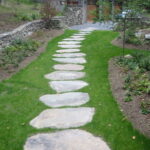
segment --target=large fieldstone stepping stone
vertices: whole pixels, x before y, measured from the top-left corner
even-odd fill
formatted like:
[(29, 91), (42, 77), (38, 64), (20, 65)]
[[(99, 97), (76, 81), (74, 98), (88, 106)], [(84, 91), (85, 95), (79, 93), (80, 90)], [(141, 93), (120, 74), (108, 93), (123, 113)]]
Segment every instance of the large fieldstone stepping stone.
[(76, 38), (74, 39), (79, 38), (84, 38), (84, 35), (76, 36), (78, 35), (74, 35), (69, 38)]
[(73, 44), (74, 45), (82, 43), (79, 41), (61, 41), (63, 42), (58, 42), (58, 44), (68, 45), (72, 45)]
[(49, 109), (45, 110), (41, 113), (35, 118), (31, 121), (30, 120), (30, 125), (34, 127), (39, 129), (42, 128), (56, 128), (61, 129), (75, 127), (79, 127), (84, 125), (92, 121), (92, 120), (95, 110), (94, 108), (86, 107), (80, 107), (78, 108), (69, 108), (53, 109)]
[(82, 78), (86, 75), (85, 74), (84, 72), (70, 71), (57, 71), (53, 72), (49, 74), (45, 75), (45, 78), (51, 80), (73, 80)]
[(53, 133), (43, 133), (35, 135), (29, 138), (28, 139), (25, 144), (24, 149), (25, 150), (110, 150), (110, 149), (107, 145), (100, 137), (96, 137), (94, 136), (90, 133), (86, 131), (77, 129), (70, 129), (62, 131), (61, 131)]
[(52, 107), (70, 106), (77, 106), (87, 103), (89, 101), (89, 97), (88, 93), (78, 92), (68, 92), (70, 93), (58, 94), (48, 94), (40, 97), (40, 101), (44, 103), (44, 104), (49, 106)]
[(49, 82), (49, 84), (51, 88), (59, 93), (64, 92), (68, 92), (77, 90), (81, 89), (86, 86), (88, 86), (88, 83), (85, 82), (80, 80), (76, 80), (74, 81), (53, 81)]
[(60, 70), (73, 71), (80, 71), (84, 69), (84, 66), (83, 65), (71, 64), (57, 64), (52, 67), (56, 70)]
[(61, 63), (69, 63), (78, 64), (82, 64), (86, 63), (86, 62), (85, 58), (79, 57), (81, 58), (53, 58), (53, 60), (58, 62)]
[(81, 50), (79, 49), (62, 49), (60, 50), (55, 51), (58, 53), (68, 53), (79, 52)]
[(86, 39), (84, 38), (67, 38), (62, 40), (66, 41), (82, 41)]
[(85, 33), (81, 32), (81, 33), (74, 34), (74, 36), (85, 36), (89, 34), (90, 33)]
[(63, 53), (61, 54), (55, 54), (52, 56), (57, 57), (83, 57), (87, 55), (83, 53)]
[(69, 44), (71, 45), (58, 45), (58, 47), (63, 48), (70, 48), (68, 49), (73, 48), (80, 48), (82, 46), (80, 45), (73, 45)]

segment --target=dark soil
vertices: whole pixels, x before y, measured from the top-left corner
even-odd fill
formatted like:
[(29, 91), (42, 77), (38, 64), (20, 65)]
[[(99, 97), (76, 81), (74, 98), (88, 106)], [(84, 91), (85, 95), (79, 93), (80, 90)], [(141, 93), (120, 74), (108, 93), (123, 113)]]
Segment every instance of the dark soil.
[(39, 31), (32, 34), (29, 38), (31, 38), (38, 41), (42, 43), (38, 50), (34, 53), (34, 55), (26, 57), (19, 65), (17, 68), (13, 67), (10, 66), (7, 70), (0, 68), (0, 81), (4, 80), (5, 79), (9, 78), (14, 74), (20, 70), (25, 67), (38, 57), (42, 52), (44, 52), (46, 46), (48, 41), (55, 37), (56, 37), (64, 33), (63, 30), (50, 30), (42, 29), (44, 30), (39, 30)]
[[(126, 42), (125, 47), (126, 48), (131, 49), (144, 50), (150, 50), (150, 45), (139, 45), (127, 44)], [(118, 38), (117, 38), (113, 40), (112, 43), (112, 44), (117, 46), (122, 47), (123, 42), (122, 39)]]
[(124, 100), (126, 92), (123, 88), (124, 86), (124, 78), (126, 75), (126, 74), (121, 67), (117, 65), (114, 59), (111, 59), (109, 62), (109, 79), (111, 84), (111, 88), (114, 96), (117, 101), (117, 102), (119, 105), (121, 110), (127, 118), (132, 123), (133, 127), (140, 131), (140, 132), (148, 137), (150, 137), (150, 114), (146, 115), (142, 114), (141, 111), (140, 105), (143, 100), (147, 98), (145, 95), (133, 97), (133, 100), (129, 102), (125, 102)]

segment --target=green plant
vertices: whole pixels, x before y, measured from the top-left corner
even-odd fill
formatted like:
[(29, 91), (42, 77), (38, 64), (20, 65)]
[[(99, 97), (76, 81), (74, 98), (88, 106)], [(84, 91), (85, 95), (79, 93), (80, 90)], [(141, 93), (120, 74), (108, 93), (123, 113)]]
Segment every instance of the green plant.
[(11, 45), (5, 48), (0, 55), (1, 60), (0, 62), (0, 66), (7, 69), (9, 65), (16, 67), (17, 67), (19, 62), (20, 62), (26, 57), (29, 55), (32, 55), (34, 51), (36, 51), (39, 46), (39, 43), (37, 41), (31, 40), (25, 40), (17, 39), (13, 41)]
[(150, 113), (150, 102), (141, 102), (141, 110), (142, 114), (146, 115)]

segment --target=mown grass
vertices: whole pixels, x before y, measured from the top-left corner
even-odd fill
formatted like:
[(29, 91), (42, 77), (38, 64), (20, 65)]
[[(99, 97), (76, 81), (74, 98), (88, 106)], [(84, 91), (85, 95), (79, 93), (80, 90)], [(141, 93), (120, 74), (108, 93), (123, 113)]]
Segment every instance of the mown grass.
[[(111, 40), (113, 40), (118, 34), (114, 32), (104, 31), (96, 31), (91, 34), (87, 38), (83, 43), (82, 51), (87, 54), (86, 58), (88, 62), (85, 66), (86, 66), (85, 71), (87, 74), (85, 79), (89, 84), (89, 86), (81, 90), (89, 93), (91, 101), (83, 106), (94, 107), (96, 108), (96, 113), (94, 117), (92, 122), (80, 128), (90, 132), (97, 136), (101, 136), (108, 143), (112, 150), (150, 150), (150, 140), (145, 137), (135, 130), (129, 122), (125, 118), (119, 109), (117, 104), (111, 93), (110, 86), (108, 79), (108, 60), (113, 57), (121, 54), (121, 49), (117, 47), (110, 44)], [(48, 45), (46, 51), (27, 67), (15, 75), (11, 78), (0, 83), (0, 146), (0, 150), (21, 150), (27, 138), (28, 137), (36, 133), (50, 131), (48, 132), (57, 131), (51, 129), (37, 130), (29, 126), (29, 121), (36, 117), (43, 109), (49, 108), (37, 100), (44, 94), (55, 93), (55, 91), (51, 90), (48, 85), (48, 81), (43, 76), (45, 74), (53, 71), (52, 67), (54, 63), (51, 58), (57, 48), (57, 43), (64, 38), (70, 36), (77, 31), (66, 31), (65, 34), (52, 40)], [(130, 53), (134, 50), (126, 50), (126, 53)], [(132, 139), (132, 136), (136, 136), (135, 140)]]

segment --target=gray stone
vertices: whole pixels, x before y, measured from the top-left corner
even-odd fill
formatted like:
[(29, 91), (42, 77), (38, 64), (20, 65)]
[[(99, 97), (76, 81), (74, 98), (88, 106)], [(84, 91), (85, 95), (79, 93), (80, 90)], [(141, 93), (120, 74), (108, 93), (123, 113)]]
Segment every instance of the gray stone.
[(53, 81), (49, 82), (50, 87), (54, 90), (58, 92), (58, 93), (65, 92), (75, 91), (81, 89), (86, 86), (88, 86), (88, 83), (85, 82), (80, 80), (75, 80), (77, 81)]
[(74, 34), (74, 36), (85, 36), (89, 34), (90, 33), (85, 33), (79, 32), (81, 33)]
[(69, 92), (71, 93), (57, 94), (48, 94), (40, 97), (40, 101), (44, 103), (46, 105), (52, 107), (70, 106), (77, 106), (87, 103), (89, 101), (89, 97), (88, 93), (78, 92)]
[(80, 107), (78, 108), (69, 108), (53, 109), (49, 109), (45, 110), (41, 113), (35, 118), (31, 121), (30, 120), (30, 125), (34, 127), (39, 129), (44, 128), (56, 128), (61, 129), (75, 127), (79, 127), (84, 125), (92, 121), (93, 116), (95, 111), (94, 108), (86, 107)]
[(85, 58), (79, 57), (81, 58), (53, 58), (53, 60), (61, 63), (69, 63), (78, 64), (82, 64), (86, 63), (86, 62)]
[(64, 53), (62, 54), (55, 54), (52, 56), (57, 57), (83, 57), (87, 55), (83, 53)]
[(79, 71), (84, 69), (84, 66), (75, 64), (56, 64), (58, 65), (55, 65), (52, 67), (56, 70), (66, 70)]
[(80, 45), (58, 45), (58, 47), (63, 48), (70, 48), (68, 49), (73, 48), (80, 48), (82, 46)]
[(29, 138), (28, 139), (25, 144), (24, 149), (25, 150), (110, 150), (110, 149), (107, 145), (100, 137), (96, 137), (94, 136), (90, 133), (86, 131), (77, 129), (69, 129), (67, 130), (60, 131), (53, 133), (43, 133), (35, 135)]
[(60, 50), (55, 51), (58, 53), (68, 53), (79, 52), (81, 50), (77, 49), (62, 49)]
[(82, 78), (86, 75), (85, 74), (84, 72), (70, 71), (57, 71), (53, 72), (49, 74), (45, 75), (45, 78), (51, 80), (73, 80)]
[(77, 45), (81, 43), (81, 41), (61, 41), (63, 42), (58, 42), (58, 44), (62, 45), (60, 44), (65, 45), (73, 45), (71, 44), (76, 45), (77, 43)]
[(129, 54), (127, 55), (125, 55), (124, 58), (131, 59), (133, 58), (133, 56)]
[(80, 38), (84, 38), (83, 34), (82, 36), (80, 35), (81, 36), (74, 35), (69, 38), (76, 38), (74, 39)]
[(145, 39), (150, 40), (150, 34), (145, 34)]
[(62, 40), (66, 41), (82, 41), (86, 39), (84, 38), (67, 38)]

